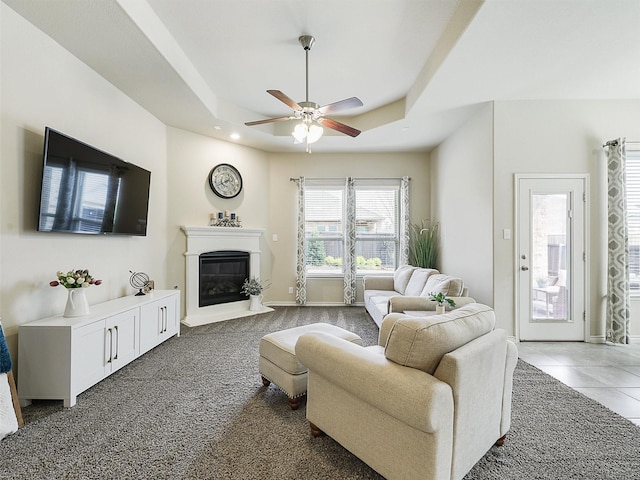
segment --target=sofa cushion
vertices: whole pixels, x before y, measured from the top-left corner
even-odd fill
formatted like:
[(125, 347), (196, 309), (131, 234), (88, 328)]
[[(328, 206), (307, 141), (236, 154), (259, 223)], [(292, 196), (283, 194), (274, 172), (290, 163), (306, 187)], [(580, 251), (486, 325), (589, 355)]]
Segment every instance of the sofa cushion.
[(394, 290), (399, 293), (403, 295), (405, 294), (405, 290), (413, 272), (417, 267), (409, 265), (405, 265), (398, 267), (394, 273)]
[(385, 355), (387, 359), (402, 365), (422, 370), (430, 374), (434, 373), (442, 357), (446, 354), (462, 346), (474, 339), (491, 331), (495, 325), (495, 315), (492, 309), (485, 305), (474, 303), (457, 309), (445, 314), (419, 318), (411, 317), (399, 318), (392, 327), (385, 348)]
[(420, 295), (423, 296), (427, 296), (431, 293), (443, 293), (447, 296), (462, 296), (464, 285), (461, 278), (449, 276), (449, 275), (437, 273), (429, 276)]
[(409, 296), (420, 296), (426, 284), (427, 280), (431, 275), (440, 273), (436, 269), (420, 268), (416, 268), (413, 272), (405, 290), (404, 295)]

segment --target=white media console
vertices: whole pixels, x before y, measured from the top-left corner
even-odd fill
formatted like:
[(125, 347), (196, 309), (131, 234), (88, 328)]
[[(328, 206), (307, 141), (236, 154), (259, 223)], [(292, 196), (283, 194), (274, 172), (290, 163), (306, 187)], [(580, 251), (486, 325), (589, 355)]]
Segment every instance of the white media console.
[(18, 372), (18, 395), (22, 406), (28, 405), (33, 399), (62, 399), (65, 407), (73, 407), (78, 395), (130, 362), (171, 337), (179, 335), (180, 323), (180, 290), (157, 290), (145, 296), (127, 296), (91, 306), (91, 313), (82, 317), (66, 318), (61, 315), (27, 323), (19, 327), (18, 346), (19, 367)]

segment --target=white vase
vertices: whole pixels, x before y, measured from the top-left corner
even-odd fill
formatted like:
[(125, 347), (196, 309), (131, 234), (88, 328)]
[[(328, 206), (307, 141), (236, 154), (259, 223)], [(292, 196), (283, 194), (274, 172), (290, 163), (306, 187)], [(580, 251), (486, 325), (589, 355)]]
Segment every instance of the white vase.
[(76, 317), (86, 315), (90, 313), (89, 305), (86, 298), (86, 289), (81, 287), (82, 288), (68, 288), (68, 297), (63, 317)]
[(436, 314), (444, 314), (445, 312), (445, 305), (436, 305)]
[(252, 311), (260, 311), (262, 308), (262, 300), (263, 296), (261, 295), (250, 295), (250, 303), (249, 310)]

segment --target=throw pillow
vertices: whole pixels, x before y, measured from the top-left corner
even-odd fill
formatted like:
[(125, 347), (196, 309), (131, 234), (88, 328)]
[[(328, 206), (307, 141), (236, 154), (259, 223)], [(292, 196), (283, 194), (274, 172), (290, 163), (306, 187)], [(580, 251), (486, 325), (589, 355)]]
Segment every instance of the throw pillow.
[(405, 290), (413, 272), (417, 267), (409, 265), (404, 265), (399, 267), (394, 273), (394, 290), (400, 294), (404, 295)]
[(436, 274), (429, 276), (420, 295), (427, 296), (431, 293), (444, 293), (446, 296), (453, 297), (461, 296), (464, 285), (462, 279), (457, 277), (453, 277), (445, 274)]
[(420, 296), (423, 289), (429, 277), (434, 274), (439, 274), (438, 270), (425, 268), (417, 268), (413, 271), (404, 293), (405, 296)]

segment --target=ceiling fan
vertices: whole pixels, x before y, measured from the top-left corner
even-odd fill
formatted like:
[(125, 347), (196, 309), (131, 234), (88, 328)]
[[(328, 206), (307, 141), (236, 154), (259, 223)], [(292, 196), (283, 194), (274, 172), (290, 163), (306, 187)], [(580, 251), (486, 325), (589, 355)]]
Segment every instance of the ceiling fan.
[(321, 125), (352, 137), (358, 136), (361, 131), (338, 121), (325, 117), (326, 114), (330, 114), (351, 108), (363, 106), (362, 102), (357, 97), (353, 97), (322, 106), (309, 101), (309, 62), (308, 55), (316, 39), (309, 35), (302, 35), (298, 39), (305, 51), (306, 63), (306, 98), (304, 102), (297, 103), (281, 91), (277, 90), (267, 90), (267, 92), (294, 110), (292, 115), (247, 122), (246, 127), (268, 123), (292, 120), (299, 120), (292, 133), (295, 143), (307, 142), (307, 152), (310, 144), (315, 142), (324, 134)]

